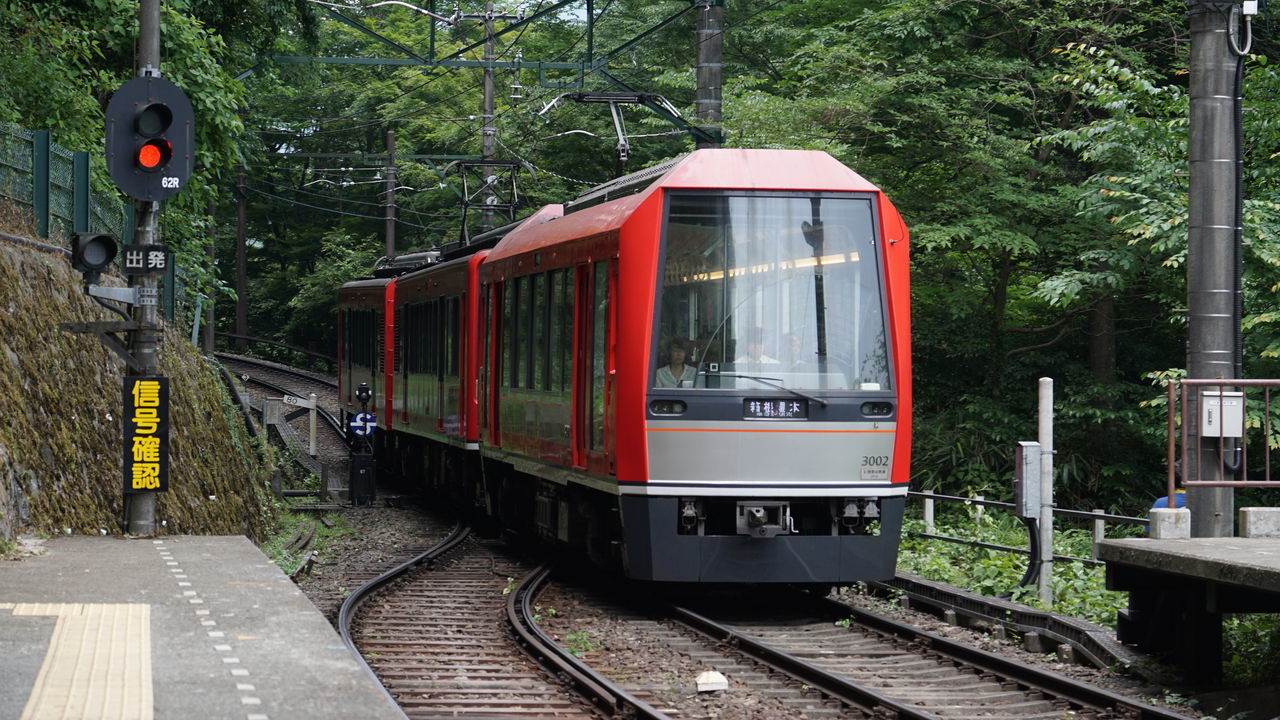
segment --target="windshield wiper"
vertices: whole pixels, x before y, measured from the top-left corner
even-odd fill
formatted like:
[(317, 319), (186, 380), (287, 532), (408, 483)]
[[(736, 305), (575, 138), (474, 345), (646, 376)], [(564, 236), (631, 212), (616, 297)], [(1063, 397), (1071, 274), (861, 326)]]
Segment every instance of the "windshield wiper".
[(782, 378), (775, 378), (742, 374), (717, 372), (719, 373), (709, 373), (705, 371), (700, 371), (699, 374), (705, 376), (709, 374), (719, 377), (730, 377), (735, 378), (750, 379), (775, 388), (789, 392), (797, 396), (816, 403), (825, 408), (829, 404), (823, 399), (780, 384)]

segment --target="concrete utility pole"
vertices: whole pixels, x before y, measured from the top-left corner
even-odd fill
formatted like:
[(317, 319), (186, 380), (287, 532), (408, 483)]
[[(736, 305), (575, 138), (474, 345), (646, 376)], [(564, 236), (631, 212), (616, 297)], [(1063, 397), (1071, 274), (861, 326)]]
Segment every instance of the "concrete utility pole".
[[(723, 32), (723, 16), (725, 0), (698, 0), (696, 37), (698, 42), (697, 63), (697, 96), (696, 103), (698, 118), (703, 129), (718, 138), (721, 132)], [(720, 147), (720, 142), (698, 142), (697, 149)]]
[[(1240, 93), (1237, 78), (1242, 58), (1232, 48), (1231, 25), (1240, 19), (1242, 2), (1188, 1), (1191, 33), (1190, 86), (1188, 257), (1187, 262), (1188, 306), (1189, 310), (1187, 376), (1192, 379), (1229, 379), (1242, 377), (1240, 342), (1241, 307), (1239, 278), (1241, 265), (1239, 198), (1241, 191), (1241, 168), (1237, 136)], [(1233, 535), (1234, 489), (1227, 487), (1191, 487), (1187, 489), (1193, 537), (1229, 537)], [(1193, 406), (1190, 419), (1195, 429), (1183, 478), (1204, 481), (1238, 480), (1230, 467), (1239, 460), (1228, 443), (1227, 457), (1219, 457), (1219, 438), (1199, 438), (1199, 408)]]
[[(158, 324), (158, 305), (140, 302), (132, 307), (133, 318), (140, 328), (130, 335), (130, 351), (137, 361), (137, 365), (128, 369), (129, 375), (152, 376), (157, 374)], [(160, 0), (141, 0), (138, 13), (139, 31), (136, 61), (136, 70), (139, 77), (150, 75), (159, 76), (160, 56)], [(148, 492), (124, 494), (126, 531), (133, 536), (145, 536), (153, 534), (155, 529), (156, 494)], [(143, 245), (157, 244), (157, 216), (159, 204), (153, 201), (135, 201), (135, 243)], [(158, 287), (158, 277), (149, 273), (144, 275), (131, 275), (129, 281), (130, 287), (139, 287), (144, 292), (154, 294)]]
[(385, 226), (385, 255), (388, 260), (394, 259), (396, 255), (395, 235), (396, 231), (396, 204), (395, 193), (397, 185), (396, 170), (394, 155), (395, 151), (395, 130), (387, 130), (385, 138), (387, 157), (387, 163), (385, 171), (386, 188), (384, 192)]
[[(482, 161), (472, 164), (481, 168), (483, 175), (483, 184), (479, 193), (482, 206), (482, 232), (494, 229), (496, 211), (499, 201), (496, 186), (501, 177), (500, 169), (507, 164), (496, 162), (497, 133), (495, 121), (495, 92), (493, 64), (496, 60), (495, 21), (523, 21), (523, 15), (500, 14), (495, 12), (493, 0), (486, 0), (484, 14), (455, 14), (452, 19), (456, 23), (465, 20), (482, 20), (485, 33), (483, 83), (483, 95), (481, 112), (482, 128)], [(464, 204), (464, 224), (467, 217)]]
[[(1038, 382), (1038, 440), (1041, 452), (1039, 481), (1041, 502), (1040, 515), (1040, 554), (1041, 568), (1038, 580), (1038, 598), (1051, 607), (1055, 599), (1052, 586), (1053, 564), (1053, 484), (1054, 452), (1053, 379), (1042, 376)], [(1034, 481), (1028, 477), (1027, 482)]]

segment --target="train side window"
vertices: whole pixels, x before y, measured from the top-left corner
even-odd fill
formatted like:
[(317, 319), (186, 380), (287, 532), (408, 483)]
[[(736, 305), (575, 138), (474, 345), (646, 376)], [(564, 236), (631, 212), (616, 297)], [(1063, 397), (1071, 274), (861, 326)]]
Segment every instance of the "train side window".
[(516, 331), (515, 314), (515, 294), (511, 279), (503, 284), (503, 308), (502, 327), (503, 331), (502, 362), (503, 383), (505, 387), (516, 387), (517, 371), (514, 352)]
[(457, 315), (459, 305), (457, 296), (451, 296), (444, 302), (447, 309), (446, 322), (446, 361), (445, 374), (451, 377), (458, 376), (458, 361), (457, 356), (460, 343), (457, 335), (459, 325)]
[(415, 371), (416, 355), (415, 350), (420, 337), (416, 321), (416, 305), (404, 305), (398, 312), (397, 331), (398, 339), (402, 347), (400, 367), (405, 373), (411, 373)]
[(550, 300), (548, 304), (548, 314), (549, 383), (547, 389), (557, 393), (563, 390), (563, 369), (565, 357), (562, 346), (566, 328), (562, 323), (564, 270), (554, 270), (549, 275)]
[(432, 315), (433, 329), (432, 336), (435, 340), (435, 346), (433, 355), (434, 365), (434, 375), (439, 378), (447, 373), (447, 363), (448, 341), (446, 333), (447, 326), (446, 317), (446, 305), (447, 301), (443, 298), (437, 298), (432, 301), (433, 310)]
[(399, 376), (404, 369), (403, 347), (404, 329), (403, 325), (404, 319), (403, 309), (396, 309), (393, 316), (394, 320), (392, 343), (392, 365), (390, 369), (391, 374)]
[(560, 355), (562, 364), (560, 380), (560, 390), (567, 400), (571, 396), (572, 386), (574, 336), (573, 332), (574, 318), (575, 269), (569, 268), (562, 273), (561, 286), (562, 299), (560, 324), (564, 331), (561, 337)]
[(421, 305), (425, 315), (422, 321), (426, 329), (426, 341), (424, 349), (424, 371), (431, 375), (435, 375), (435, 301), (428, 300)]
[(548, 274), (544, 272), (534, 276), (533, 293), (534, 300), (531, 304), (533, 315), (533, 329), (532, 333), (533, 349), (533, 361), (532, 365), (533, 377), (530, 387), (539, 390), (548, 390), (547, 373), (548, 339), (547, 335), (548, 289)]
[(417, 373), (429, 373), (430, 351), (433, 341), (429, 328), (429, 302), (423, 301), (415, 307), (416, 325), (419, 330), (420, 338), (416, 350), (417, 358), (415, 362)]
[(371, 325), (373, 326), (373, 344), (371, 348), (373, 355), (371, 365), (380, 376), (385, 370), (385, 353), (383, 350), (385, 346), (385, 322), (377, 322), (378, 317), (370, 310)]
[(532, 339), (532, 323), (534, 314), (533, 301), (533, 278), (530, 276), (520, 277), (518, 282), (519, 302), (518, 317), (519, 331), (518, 351), (520, 367), (519, 381), (521, 387), (529, 389), (533, 388)]
[(431, 341), (428, 325), (427, 302), (419, 302), (414, 307), (415, 318), (414, 323), (418, 337), (415, 348), (414, 372), (421, 374), (428, 372), (428, 353)]

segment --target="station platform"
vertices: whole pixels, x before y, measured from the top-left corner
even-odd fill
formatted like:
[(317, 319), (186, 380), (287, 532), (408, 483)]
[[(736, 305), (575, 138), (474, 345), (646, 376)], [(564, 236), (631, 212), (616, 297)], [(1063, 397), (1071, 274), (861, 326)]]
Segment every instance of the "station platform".
[(0, 563), (0, 720), (41, 720), (56, 718), (137, 720), (211, 718), (234, 720), (266, 720), (342, 718), (397, 719), (405, 717), (346, 648), (338, 634), (287, 576), (245, 537), (174, 536), (157, 539), (124, 539), (105, 537), (60, 537), (43, 542), (43, 554)]
[(1222, 615), (1234, 613), (1280, 612), (1280, 538), (1209, 538), (1167, 539), (1137, 538), (1106, 540), (1098, 544), (1098, 558), (1106, 563), (1107, 589), (1129, 592), (1129, 607), (1118, 616), (1117, 639), (1150, 652), (1170, 657), (1189, 681), (1205, 684), (1218, 683), (1222, 674)]

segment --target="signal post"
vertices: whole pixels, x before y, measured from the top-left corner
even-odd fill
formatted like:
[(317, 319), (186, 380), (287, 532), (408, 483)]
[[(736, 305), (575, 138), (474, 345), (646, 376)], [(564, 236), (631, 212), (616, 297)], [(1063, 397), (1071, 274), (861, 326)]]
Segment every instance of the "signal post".
[(125, 529), (132, 535), (149, 535), (155, 531), (155, 493), (167, 490), (169, 464), (168, 449), (168, 379), (158, 373), (157, 360), (160, 327), (158, 321), (158, 279), (168, 268), (169, 250), (158, 242), (157, 217), (159, 202), (179, 192), (191, 177), (194, 153), (194, 115), (192, 105), (181, 89), (159, 76), (160, 0), (140, 0), (137, 76), (119, 88), (108, 103), (105, 116), (107, 165), (112, 179), (121, 190), (135, 200), (134, 242), (123, 247), (122, 271), (129, 279), (129, 288), (100, 287), (95, 283), (117, 254), (117, 239), (101, 233), (78, 233), (73, 242), (72, 266), (84, 274), (86, 292), (103, 306), (125, 318), (124, 322), (67, 323), (64, 330), (94, 333), (129, 366), (122, 390), (122, 446)]

